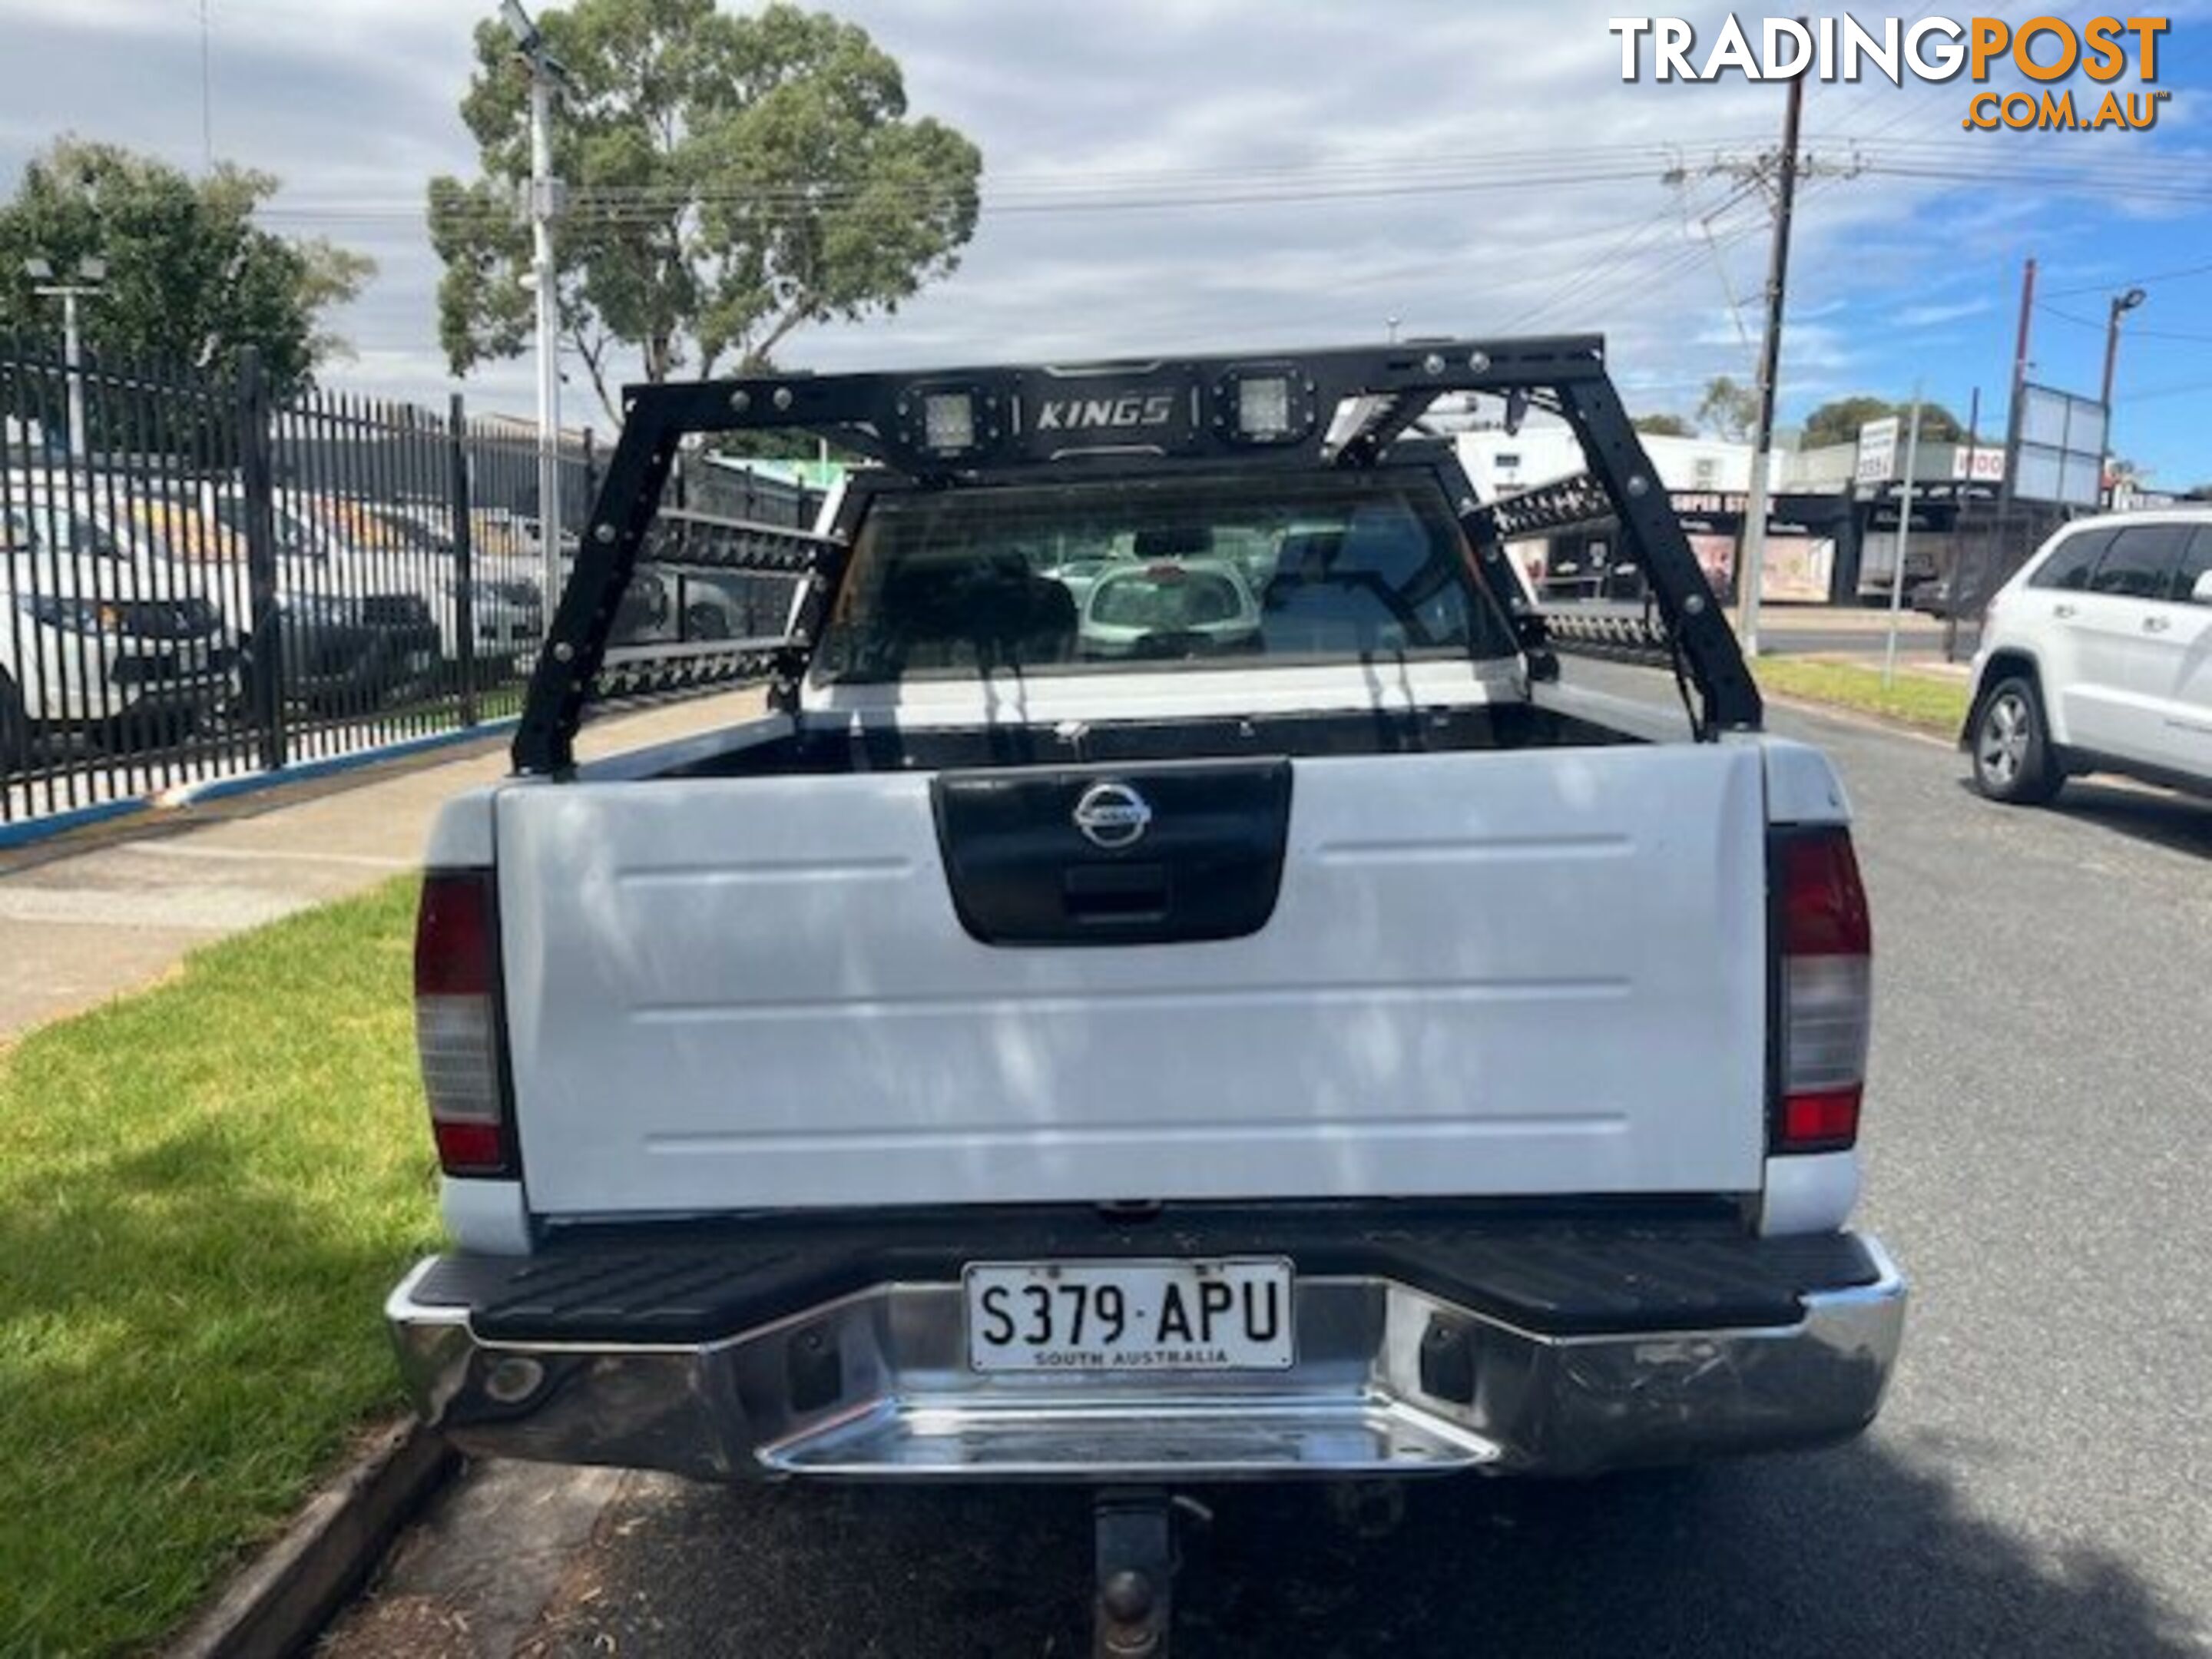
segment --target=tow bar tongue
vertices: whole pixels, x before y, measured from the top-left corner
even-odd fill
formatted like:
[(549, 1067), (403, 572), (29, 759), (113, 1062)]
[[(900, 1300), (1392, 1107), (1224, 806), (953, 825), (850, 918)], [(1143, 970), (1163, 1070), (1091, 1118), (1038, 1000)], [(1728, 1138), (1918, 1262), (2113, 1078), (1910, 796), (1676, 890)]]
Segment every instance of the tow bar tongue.
[(1166, 1492), (1156, 1489), (1108, 1489), (1094, 1499), (1096, 1580), (1092, 1659), (1168, 1659), (1172, 1605), (1173, 1501)]
[[(1189, 1496), (1175, 1496), (1158, 1487), (1102, 1489), (1094, 1498), (1095, 1562), (1093, 1659), (1169, 1659), (1172, 1617), (1172, 1579), (1179, 1561), (1174, 1528), (1177, 1510), (1209, 1525), (1213, 1518), (1209, 1508)], [(1405, 1487), (1400, 1481), (1342, 1483), (1328, 1488), (1337, 1521), (1363, 1538), (1381, 1538), (1396, 1530), (1405, 1517)]]

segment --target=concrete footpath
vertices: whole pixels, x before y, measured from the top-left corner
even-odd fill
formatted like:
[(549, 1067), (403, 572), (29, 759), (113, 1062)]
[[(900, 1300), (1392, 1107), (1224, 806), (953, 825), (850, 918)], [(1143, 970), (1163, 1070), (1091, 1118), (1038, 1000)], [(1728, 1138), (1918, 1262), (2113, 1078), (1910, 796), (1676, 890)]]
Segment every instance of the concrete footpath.
[[(136, 815), (94, 829), (0, 854), (0, 1046), (33, 1026), (146, 986), (172, 971), (189, 951), (212, 940), (368, 888), (418, 865), (432, 814), (450, 796), (507, 775), (507, 737), (190, 807)], [(604, 756), (729, 725), (758, 713), (759, 691), (750, 689), (592, 721), (578, 740), (581, 757)]]

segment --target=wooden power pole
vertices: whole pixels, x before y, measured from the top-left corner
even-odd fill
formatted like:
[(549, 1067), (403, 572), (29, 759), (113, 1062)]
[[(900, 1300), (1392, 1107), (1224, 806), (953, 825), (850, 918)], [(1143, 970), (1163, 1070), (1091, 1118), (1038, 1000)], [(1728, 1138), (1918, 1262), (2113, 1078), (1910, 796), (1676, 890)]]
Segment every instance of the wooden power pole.
[(1741, 642), (1747, 656), (1757, 657), (1759, 650), (1759, 626), (1773, 431), (1790, 253), (1799, 167), (1799, 141), (1806, 75), (1801, 70), (1790, 82), (1778, 170), (1778, 198), (1766, 292), (1766, 316), (1758, 376), (1759, 416), (1738, 568)]

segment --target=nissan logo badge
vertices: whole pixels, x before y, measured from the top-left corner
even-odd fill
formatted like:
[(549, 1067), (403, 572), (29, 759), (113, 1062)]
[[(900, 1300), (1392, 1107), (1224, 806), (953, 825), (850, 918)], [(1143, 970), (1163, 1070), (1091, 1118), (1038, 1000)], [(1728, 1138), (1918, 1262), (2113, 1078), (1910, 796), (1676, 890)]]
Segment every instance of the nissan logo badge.
[(1133, 846), (1145, 836), (1152, 817), (1152, 807), (1133, 787), (1116, 781), (1104, 781), (1092, 785), (1080, 798), (1072, 814), (1074, 825), (1086, 839), (1102, 849), (1116, 850)]

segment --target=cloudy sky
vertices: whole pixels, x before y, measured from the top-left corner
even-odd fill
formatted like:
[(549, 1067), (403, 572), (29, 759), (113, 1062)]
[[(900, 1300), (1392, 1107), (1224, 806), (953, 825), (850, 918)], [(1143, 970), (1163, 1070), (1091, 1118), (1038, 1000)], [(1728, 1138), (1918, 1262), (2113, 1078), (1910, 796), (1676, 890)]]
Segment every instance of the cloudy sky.
[[(912, 105), (969, 132), (986, 155), (986, 216), (957, 275), (893, 319), (793, 337), (784, 361), (821, 368), (1376, 338), (1395, 316), (1407, 333), (1603, 330), (1635, 407), (1688, 410), (1710, 375), (1750, 376), (1766, 247), (1766, 203), (1727, 169), (1778, 136), (1781, 88), (1744, 83), (1623, 85), (1607, 4), (1510, 5), (1462, 0), (1127, 0), (1081, 6), (1032, 0), (834, 0), (903, 62)], [(2212, 477), (2212, 0), (2170, 6), (2158, 83), (2172, 93), (2154, 134), (1963, 132), (1967, 86), (1816, 85), (1805, 118), (1815, 173), (1802, 198), (1784, 370), (1784, 419), (1847, 391), (1905, 397), (1916, 377), (1963, 417), (1977, 386), (1994, 425), (2008, 385), (2021, 261), (2040, 258), (2046, 304), (2035, 320), (2038, 378), (2094, 393), (2107, 295), (2136, 280), (2152, 290), (2121, 359), (2118, 446), (2176, 487)], [(469, 72), (469, 32), (490, 0), (208, 0), (215, 152), (283, 178), (269, 222), (287, 233), (327, 234), (374, 255), (380, 277), (339, 324), (359, 353), (325, 378), (355, 388), (428, 399), (447, 390), (421, 200), (429, 174), (470, 170), (474, 149), (454, 108)], [(197, 167), (203, 158), (200, 0), (0, 0), (0, 178), (60, 131), (117, 140)], [(466, 388), (477, 407), (529, 408), (527, 363), (481, 372)], [(1980, 13), (2027, 17), (2044, 7), (1982, 3)], [(1686, 10), (1708, 40), (1721, 14)]]

